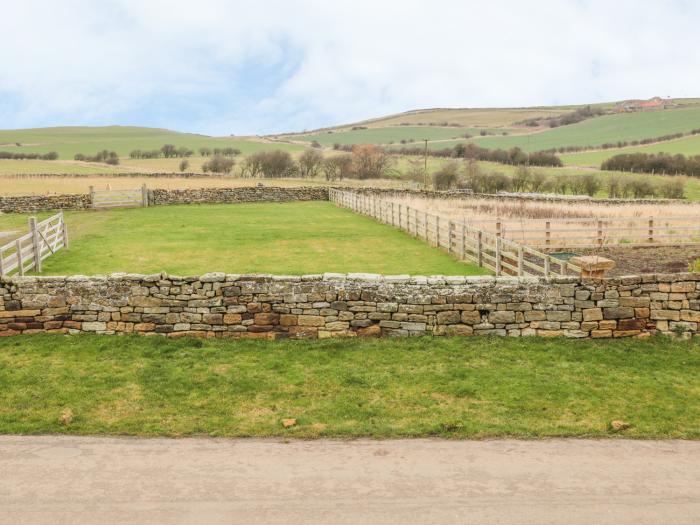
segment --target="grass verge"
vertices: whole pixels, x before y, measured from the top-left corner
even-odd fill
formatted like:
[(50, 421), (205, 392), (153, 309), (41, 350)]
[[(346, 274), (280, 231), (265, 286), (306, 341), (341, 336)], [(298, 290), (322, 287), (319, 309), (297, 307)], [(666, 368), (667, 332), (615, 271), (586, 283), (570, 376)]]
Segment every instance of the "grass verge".
[[(25, 434), (59, 433), (158, 436), (285, 436), (303, 438), (368, 436), (373, 438), (435, 436), (460, 438), (622, 435), (637, 438), (700, 438), (700, 344), (655, 337), (649, 340), (579, 341), (545, 339), (437, 338), (268, 342), (137, 337), (37, 335), (3, 339), (0, 344), (0, 433)], [(609, 429), (612, 420), (623, 420), (632, 426), (619, 434)], [(296, 418), (295, 426), (283, 428), (282, 419)]]

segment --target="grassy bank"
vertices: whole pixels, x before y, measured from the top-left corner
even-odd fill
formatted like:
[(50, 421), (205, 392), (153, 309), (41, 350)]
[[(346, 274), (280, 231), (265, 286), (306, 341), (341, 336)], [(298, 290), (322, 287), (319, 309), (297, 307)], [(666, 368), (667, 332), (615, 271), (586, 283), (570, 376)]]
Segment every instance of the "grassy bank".
[[(523, 437), (620, 435), (639, 438), (700, 438), (700, 344), (662, 339), (599, 341), (467, 338), (304, 341), (277, 342), (89, 336), (39, 335), (0, 339), (0, 433), (61, 433), (88, 434), (337, 437), (370, 436), (374, 437), (425, 436), (466, 437), (511, 436)], [(610, 421), (621, 419), (632, 426), (619, 434), (610, 429)], [(297, 425), (284, 429), (282, 419), (295, 418)]]

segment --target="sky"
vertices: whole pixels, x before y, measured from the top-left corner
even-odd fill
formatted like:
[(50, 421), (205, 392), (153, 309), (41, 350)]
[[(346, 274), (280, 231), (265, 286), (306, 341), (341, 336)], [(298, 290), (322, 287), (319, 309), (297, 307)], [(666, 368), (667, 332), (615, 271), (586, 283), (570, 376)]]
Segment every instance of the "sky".
[(278, 0), (236, 1), (214, 0), (0, 0), (0, 129), (68, 125), (139, 125), (216, 135), (265, 134), (319, 128), (413, 109), (435, 107), (510, 107), (584, 103), (657, 96), (700, 97), (700, 47), (696, 36), (700, 21), (700, 2), (693, 0)]

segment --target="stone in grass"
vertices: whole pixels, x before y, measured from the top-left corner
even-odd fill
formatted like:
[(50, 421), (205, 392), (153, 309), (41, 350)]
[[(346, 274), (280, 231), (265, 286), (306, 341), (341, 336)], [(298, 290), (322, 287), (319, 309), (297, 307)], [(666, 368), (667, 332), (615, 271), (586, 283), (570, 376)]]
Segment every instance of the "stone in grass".
[(614, 420), (610, 423), (610, 427), (613, 431), (617, 432), (626, 430), (630, 428), (631, 428), (631, 424), (622, 420)]
[(59, 421), (62, 425), (66, 425), (66, 426), (72, 423), (73, 419), (73, 411), (69, 408), (65, 408), (61, 413), (60, 418), (59, 416)]
[(282, 424), (284, 428), (288, 428), (292, 427), (296, 425), (297, 421), (296, 419), (291, 418), (289, 419), (284, 419), (282, 420)]

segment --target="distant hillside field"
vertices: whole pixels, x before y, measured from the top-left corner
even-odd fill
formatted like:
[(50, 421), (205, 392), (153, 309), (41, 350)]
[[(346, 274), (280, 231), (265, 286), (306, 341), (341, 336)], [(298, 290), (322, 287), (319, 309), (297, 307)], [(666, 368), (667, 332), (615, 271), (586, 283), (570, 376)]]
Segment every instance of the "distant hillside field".
[(294, 136), (294, 140), (310, 142), (315, 141), (326, 147), (331, 147), (335, 144), (347, 145), (358, 144), (375, 144), (379, 145), (400, 144), (403, 139), (409, 145), (414, 142), (422, 146), (425, 139), (431, 140), (460, 139), (464, 141), (466, 135), (479, 136), (482, 131), (491, 134), (513, 133), (522, 132), (522, 129), (504, 128), (474, 128), (452, 127), (418, 126), (395, 126), (390, 127), (335, 131), (328, 131)]
[(478, 128), (483, 127), (508, 127), (520, 121), (533, 118), (557, 116), (571, 111), (574, 107), (552, 107), (550, 108), (497, 108), (475, 109), (431, 109), (411, 111), (403, 113), (360, 122), (355, 124), (370, 127), (381, 127), (407, 125), (439, 126), (443, 123), (456, 124), (466, 127)]
[(560, 156), (565, 165), (588, 166), (599, 167), (603, 161), (613, 156), (620, 154), (646, 153), (651, 154), (661, 153), (674, 154), (682, 154), (687, 156), (700, 155), (700, 135), (694, 135), (675, 140), (667, 141), (649, 145), (621, 148), (566, 154), (561, 154)]
[(528, 135), (501, 137), (487, 137), (472, 140), (482, 147), (507, 149), (516, 146), (528, 151), (536, 151), (569, 146), (599, 146), (605, 143), (611, 143), (652, 138), (673, 133), (686, 132), (700, 127), (700, 106), (684, 108), (608, 115), (592, 118), (582, 122)]
[(72, 159), (76, 153), (91, 155), (104, 149), (116, 151), (119, 156), (128, 156), (131, 151), (136, 149), (147, 150), (158, 149), (166, 143), (195, 150), (203, 147), (216, 148), (231, 147), (238, 148), (245, 154), (263, 150), (280, 149), (291, 151), (302, 150), (302, 146), (264, 142), (251, 139), (230, 137), (210, 137), (202, 135), (183, 133), (163, 129), (123, 126), (108, 126), (104, 127), (64, 127), (11, 130), (0, 130), (0, 151), (34, 152), (41, 153), (56, 151), (61, 159)]

